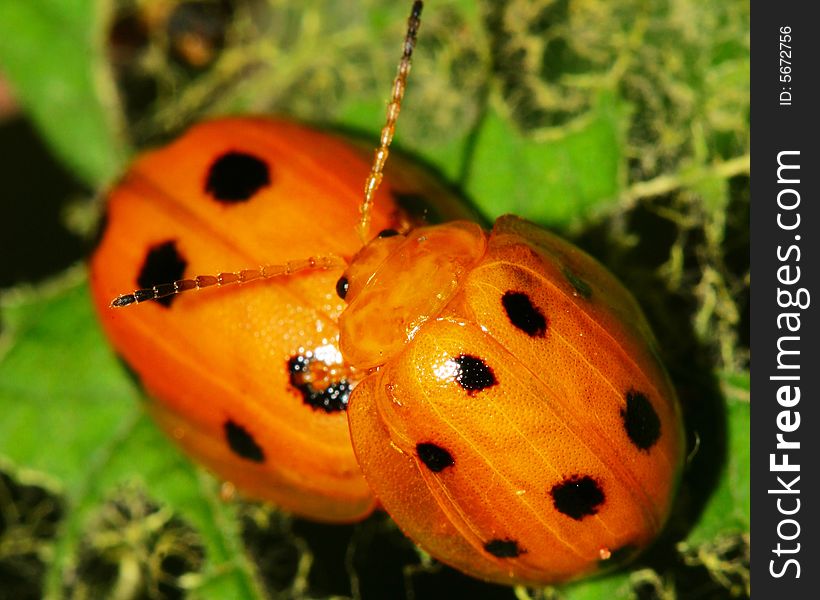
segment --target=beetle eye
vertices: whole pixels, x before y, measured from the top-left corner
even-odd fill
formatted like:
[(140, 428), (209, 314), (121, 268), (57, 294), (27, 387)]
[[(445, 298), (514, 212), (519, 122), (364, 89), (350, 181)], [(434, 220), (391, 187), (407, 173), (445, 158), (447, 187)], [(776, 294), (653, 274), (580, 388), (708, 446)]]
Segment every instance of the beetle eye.
[(349, 286), (349, 282), (347, 278), (343, 274), (339, 279), (336, 284), (336, 293), (341, 299), (345, 299), (348, 291)]

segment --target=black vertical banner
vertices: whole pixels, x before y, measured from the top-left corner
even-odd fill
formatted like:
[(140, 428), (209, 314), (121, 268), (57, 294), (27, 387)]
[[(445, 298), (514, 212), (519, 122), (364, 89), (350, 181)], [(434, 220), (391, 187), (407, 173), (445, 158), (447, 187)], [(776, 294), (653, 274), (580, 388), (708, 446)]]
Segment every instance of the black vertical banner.
[(752, 285), (751, 289), (752, 405), (752, 587), (757, 598), (817, 598), (820, 581), (820, 531), (818, 525), (820, 466), (820, 364), (818, 319), (820, 256), (820, 155), (817, 149), (820, 143), (818, 77), (820, 62), (820, 34), (812, 3), (791, 0), (784, 2), (755, 2), (752, 7), (751, 129), (752, 133)]

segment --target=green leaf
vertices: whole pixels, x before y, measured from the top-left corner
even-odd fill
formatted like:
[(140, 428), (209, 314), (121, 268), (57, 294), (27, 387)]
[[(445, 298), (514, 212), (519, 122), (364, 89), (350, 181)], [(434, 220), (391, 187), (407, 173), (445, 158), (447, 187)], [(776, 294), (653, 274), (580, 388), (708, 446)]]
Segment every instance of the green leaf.
[(634, 597), (634, 593), (630, 584), (630, 577), (628, 573), (621, 572), (613, 575), (597, 578), (568, 585), (562, 591), (562, 596), (567, 600), (595, 600), (605, 597), (611, 600), (629, 600)]
[(101, 91), (109, 98), (114, 96), (102, 64), (101, 30), (98, 23), (102, 16), (100, 9), (103, 3), (90, 0), (13, 0), (0, 3), (0, 66), (28, 112), (43, 132), (45, 138), (65, 162), (86, 182), (95, 185), (109, 181), (122, 165), (123, 149), (112, 128), (111, 113), (104, 108)]
[(58, 597), (64, 569), (73, 558), (89, 518), (118, 488), (135, 482), (150, 490), (150, 497), (171, 507), (181, 518), (195, 527), (204, 544), (207, 558), (203, 589), (220, 591), (211, 597), (258, 598), (257, 589), (244, 558), (234, 508), (219, 499), (218, 486), (177, 451), (144, 414), (135, 393), (97, 326), (87, 288), (76, 272), (69, 279), (53, 285), (56, 289), (3, 295), (0, 305), (4, 315), (2, 345), (4, 353), (0, 362), (0, 403), (4, 417), (0, 422), (0, 458), (42, 473), (60, 489), (70, 509), (55, 551), (49, 579), (50, 596)]
[(726, 375), (724, 381), (735, 389), (727, 400), (727, 460), (717, 488), (711, 495), (709, 501), (699, 519), (697, 525), (690, 533), (686, 540), (687, 544), (696, 545), (713, 541), (721, 536), (736, 533), (748, 532), (750, 527), (750, 406), (748, 399), (749, 389), (749, 373)]
[(475, 154), (470, 166), (467, 189), (486, 214), (496, 216), (507, 213), (525, 215), (535, 222), (565, 227), (616, 203), (622, 182), (624, 165), (622, 133), (624, 129), (626, 112), (616, 98), (608, 94), (602, 96), (593, 111), (583, 119), (561, 128), (552, 129), (544, 140), (526, 138), (509, 122), (493, 111), (487, 115), (477, 134)]

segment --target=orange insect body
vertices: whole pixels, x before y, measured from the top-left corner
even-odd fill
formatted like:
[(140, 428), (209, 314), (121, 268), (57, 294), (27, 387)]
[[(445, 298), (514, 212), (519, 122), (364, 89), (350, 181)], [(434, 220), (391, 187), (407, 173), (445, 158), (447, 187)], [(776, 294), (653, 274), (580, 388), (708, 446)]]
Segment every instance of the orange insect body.
[[(355, 232), (362, 186), (370, 167), (368, 154), (339, 139), (288, 122), (248, 118), (213, 121), (196, 126), (171, 145), (140, 157), (110, 195), (105, 232), (91, 262), (91, 283), (95, 303), (110, 339), (153, 397), (147, 408), (183, 448), (249, 495), (267, 499), (292, 512), (322, 521), (351, 521), (367, 516), (375, 502), (352, 453), (344, 404), (359, 375), (340, 357), (337, 318), (345, 305), (333, 290), (341, 270), (311, 271), (271, 280), (259, 285), (227, 288), (222, 293), (175, 296), (128, 311), (111, 311), (110, 299), (122, 291), (231, 267), (241, 268), (323, 254), (350, 257), (361, 247)], [(397, 169), (387, 177), (372, 216), (374, 228), (405, 230), (424, 221), (399, 205), (402, 200), (425, 213), (424, 198), (437, 197), (436, 210), (444, 216), (463, 216), (467, 213), (419, 169), (396, 163)]]
[[(466, 211), (407, 164), (395, 164), (379, 188), (409, 66), (421, 5), (416, 1), (373, 170), (349, 145), (297, 126), (263, 120), (228, 120), (197, 126), (175, 144), (141, 158), (111, 196), (107, 231), (92, 263), (92, 288), (105, 326), (115, 345), (158, 400), (149, 404), (159, 420), (188, 451), (245, 491), (317, 520), (351, 521), (369, 514), (377, 500), (405, 532), (434, 557), (478, 578), (509, 584), (545, 584), (569, 580), (618, 564), (648, 546), (668, 517), (682, 467), (684, 447), (680, 409), (648, 325), (632, 295), (596, 261), (567, 242), (515, 216), (500, 217), (490, 233), (469, 220), (422, 227), (394, 201), (409, 194), (434, 197), (443, 218), (463, 218)], [(213, 294), (173, 294), (208, 283), (270, 277), (266, 282)], [(149, 307), (113, 314), (107, 307), (114, 295), (134, 287), (143, 288), (115, 299), (115, 307), (155, 299)], [(192, 280), (193, 275), (233, 268), (246, 270)], [(357, 235), (384, 230), (361, 248)], [(260, 263), (286, 266), (254, 269)]]
[(656, 355), (653, 336), (634, 298), (599, 263), (572, 245), (517, 217), (500, 217), (489, 236), (473, 223), (459, 222), (418, 229), (407, 235), (375, 240), (356, 256), (345, 274), (348, 306), (340, 318), (342, 353), (353, 367), (372, 370), (354, 389), (348, 411), (354, 448), (365, 477), (382, 505), (406, 533), (433, 556), (465, 572), (497, 582), (543, 584), (575, 578), (615, 563), (610, 557), (629, 557), (650, 543), (666, 520), (682, 466), (683, 442), (680, 411), (673, 388)]

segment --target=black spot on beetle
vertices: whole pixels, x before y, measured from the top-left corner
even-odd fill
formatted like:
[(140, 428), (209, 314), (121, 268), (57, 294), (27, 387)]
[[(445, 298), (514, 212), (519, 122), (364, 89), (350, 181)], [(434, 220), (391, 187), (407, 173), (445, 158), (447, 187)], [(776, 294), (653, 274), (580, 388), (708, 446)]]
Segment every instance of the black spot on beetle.
[(345, 299), (349, 288), (349, 282), (347, 278), (343, 274), (339, 279), (336, 284), (336, 292), (340, 299)]
[(584, 280), (579, 277), (571, 270), (565, 267), (562, 270), (563, 275), (572, 286), (577, 294), (587, 300), (591, 298), (592, 294), (592, 290), (589, 284)]
[(454, 460), (451, 454), (445, 449), (433, 443), (428, 442), (417, 444), (416, 451), (419, 458), (425, 465), (429, 469), (434, 473), (438, 473), (449, 467), (455, 466)]
[(223, 428), (228, 445), (233, 452), (240, 457), (252, 462), (261, 463), (265, 462), (265, 455), (263, 450), (258, 444), (253, 437), (244, 427), (229, 419), (224, 424)]
[(495, 376), (491, 368), (481, 359), (474, 356), (462, 354), (452, 359), (456, 366), (455, 380), (462, 388), (470, 393), (478, 392), (493, 386), (497, 383)]
[(527, 551), (521, 549), (517, 541), (509, 539), (493, 539), (484, 544), (484, 549), (490, 554), (498, 558), (516, 558)]
[(604, 492), (596, 481), (590, 476), (575, 475), (554, 486), (550, 491), (556, 509), (561, 513), (575, 520), (580, 520), (587, 516), (596, 515), (601, 504), (605, 501)]
[(269, 167), (265, 161), (257, 157), (247, 153), (236, 151), (230, 151), (218, 157), (210, 166), (205, 183), (205, 192), (217, 201), (229, 204), (243, 202), (252, 198), (258, 191), (271, 183)]
[(327, 383), (324, 387), (315, 385), (314, 376), (311, 365), (316, 359), (310, 356), (300, 354), (290, 358), (287, 364), (290, 384), (301, 394), (304, 403), (315, 409), (322, 410), (327, 413), (337, 412), (346, 410), (351, 390), (351, 385), (347, 379), (341, 379)]
[(522, 292), (506, 291), (502, 297), (502, 304), (511, 323), (517, 328), (531, 337), (544, 337), (547, 327), (547, 319), (543, 314), (532, 302), (528, 295)]
[(398, 235), (400, 235), (398, 231), (394, 229), (384, 229), (378, 233), (377, 237), (381, 239), (385, 238), (394, 237)]
[[(187, 262), (178, 250), (176, 240), (169, 240), (149, 248), (137, 278), (137, 288), (150, 288), (157, 285), (173, 283), (183, 277)], [(172, 295), (154, 301), (165, 307), (170, 307), (176, 296)]]
[(647, 451), (660, 439), (661, 429), (660, 419), (648, 398), (641, 392), (631, 389), (626, 393), (626, 408), (620, 410), (626, 432), (633, 444), (641, 450)]

